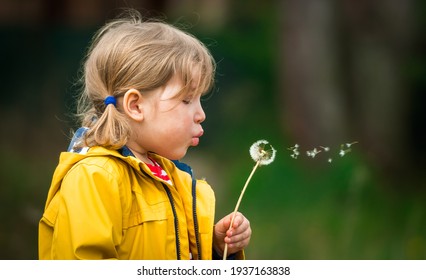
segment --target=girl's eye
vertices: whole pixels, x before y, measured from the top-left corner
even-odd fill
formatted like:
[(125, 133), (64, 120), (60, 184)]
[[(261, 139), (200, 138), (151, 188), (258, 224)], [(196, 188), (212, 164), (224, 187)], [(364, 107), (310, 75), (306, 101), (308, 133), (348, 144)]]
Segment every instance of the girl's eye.
[(187, 97), (181, 101), (185, 104), (190, 104), (192, 101), (192, 97)]

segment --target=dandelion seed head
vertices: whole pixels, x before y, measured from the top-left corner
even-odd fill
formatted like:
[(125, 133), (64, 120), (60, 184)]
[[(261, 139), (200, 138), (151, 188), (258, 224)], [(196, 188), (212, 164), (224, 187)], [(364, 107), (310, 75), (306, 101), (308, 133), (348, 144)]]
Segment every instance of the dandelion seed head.
[[(264, 140), (258, 140), (250, 147), (249, 152), (251, 157), (255, 162), (259, 162), (259, 165), (267, 165), (273, 162), (275, 158), (276, 154), (276, 150), (270, 145), (268, 141)], [(265, 148), (268, 144), (269, 148), (270, 149), (265, 149)]]

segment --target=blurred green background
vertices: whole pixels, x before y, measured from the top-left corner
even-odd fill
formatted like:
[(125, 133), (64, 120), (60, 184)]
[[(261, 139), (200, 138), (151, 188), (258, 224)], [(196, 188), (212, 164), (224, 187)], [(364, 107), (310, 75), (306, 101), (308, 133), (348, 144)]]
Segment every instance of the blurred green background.
[[(61, 151), (66, 150), (71, 130), (77, 128), (72, 116), (75, 106), (74, 97), (80, 64), (93, 33), (108, 19), (118, 14), (119, 8), (134, 7), (148, 17), (160, 17), (171, 23), (185, 26), (209, 47), (218, 63), (215, 89), (203, 102), (207, 117), (204, 125), (205, 133), (198, 147), (190, 150), (184, 160), (192, 165), (197, 176), (207, 178), (215, 190), (217, 198), (217, 219), (232, 211), (242, 188), (254, 164), (248, 153), (250, 145), (258, 139), (267, 139), (278, 150), (275, 162), (258, 169), (248, 187), (240, 209), (250, 219), (253, 232), (251, 243), (246, 252), (248, 259), (426, 259), (425, 111), (426, 97), (426, 2), (418, 0), (344, 0), (340, 1), (294, 0), (281, 1), (239, 0), (167, 0), (152, 1), (132, 0), (0, 0), (1, 115), (0, 179), (0, 259), (37, 259), (37, 229), (52, 175)], [(331, 152), (318, 154), (315, 159), (308, 158), (304, 152), (318, 146), (329, 146)], [(359, 141), (345, 157), (338, 156), (340, 144)], [(301, 154), (298, 159), (291, 158), (288, 148), (299, 143)]]

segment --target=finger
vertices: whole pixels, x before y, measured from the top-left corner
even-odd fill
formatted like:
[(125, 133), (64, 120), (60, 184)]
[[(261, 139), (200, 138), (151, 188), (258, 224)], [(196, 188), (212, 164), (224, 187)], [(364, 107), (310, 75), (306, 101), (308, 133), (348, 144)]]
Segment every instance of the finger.
[(242, 249), (248, 245), (250, 240), (250, 237), (249, 237), (239, 240), (228, 243), (228, 247), (230, 248), (239, 250)]
[[(232, 223), (232, 228), (238, 228), (245, 219), (245, 218), (240, 212), (236, 212), (235, 215), (235, 217)], [(230, 214), (230, 222), (232, 221), (234, 214)]]
[(232, 235), (230, 236), (226, 236), (224, 241), (229, 244), (243, 241), (244, 240), (248, 239), (252, 236), (251, 235), (252, 232), (250, 227), (249, 227), (242, 231), (237, 234)]
[(246, 219), (244, 218), (238, 226), (234, 227), (233, 227), (228, 231), (226, 235), (230, 237), (234, 235), (237, 235), (250, 229), (250, 222)]
[(234, 229), (238, 228), (240, 225), (242, 221), (242, 219), (241, 214), (237, 213), (234, 220), (232, 227)]

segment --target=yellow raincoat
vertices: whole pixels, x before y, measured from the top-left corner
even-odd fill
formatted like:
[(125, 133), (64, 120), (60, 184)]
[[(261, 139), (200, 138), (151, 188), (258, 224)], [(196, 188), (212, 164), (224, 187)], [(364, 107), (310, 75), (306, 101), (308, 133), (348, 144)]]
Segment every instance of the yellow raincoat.
[(93, 147), (85, 154), (66, 152), (62, 153), (53, 177), (44, 212), (39, 224), (39, 259), (191, 259), (212, 259), (212, 238), (214, 223), (215, 200), (213, 190), (204, 180), (193, 180), (190, 174), (181, 170), (171, 161), (154, 154), (149, 155), (160, 164), (170, 177), (172, 184), (165, 182), (153, 175), (149, 169), (143, 162), (132, 156), (124, 156), (118, 152), (100, 147)]

